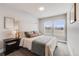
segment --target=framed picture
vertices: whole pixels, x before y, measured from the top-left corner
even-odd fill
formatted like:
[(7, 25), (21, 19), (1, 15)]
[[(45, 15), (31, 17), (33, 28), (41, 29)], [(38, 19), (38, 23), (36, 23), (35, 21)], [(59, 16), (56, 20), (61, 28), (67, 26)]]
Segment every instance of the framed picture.
[(76, 22), (76, 4), (75, 2), (72, 6), (72, 8), (70, 14), (70, 23), (72, 24)]
[(7, 29), (13, 29), (15, 25), (15, 19), (11, 17), (4, 17), (4, 28)]

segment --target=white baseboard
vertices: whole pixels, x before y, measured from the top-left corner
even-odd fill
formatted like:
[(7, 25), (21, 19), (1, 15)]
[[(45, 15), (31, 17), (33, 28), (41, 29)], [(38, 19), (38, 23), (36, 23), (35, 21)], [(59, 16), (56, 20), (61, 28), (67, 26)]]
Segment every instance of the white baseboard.
[(74, 56), (69, 43), (68, 42), (67, 40), (68, 51), (69, 49), (70, 56)]

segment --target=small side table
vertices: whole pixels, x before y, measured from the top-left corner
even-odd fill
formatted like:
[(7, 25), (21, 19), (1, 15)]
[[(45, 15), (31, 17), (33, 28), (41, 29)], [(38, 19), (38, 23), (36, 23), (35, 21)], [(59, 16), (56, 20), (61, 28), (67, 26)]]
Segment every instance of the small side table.
[(4, 51), (4, 55), (7, 55), (12, 52), (17, 50), (18, 49), (19, 49), (20, 38), (7, 38), (9, 39), (5, 39), (4, 42), (4, 49), (5, 47)]

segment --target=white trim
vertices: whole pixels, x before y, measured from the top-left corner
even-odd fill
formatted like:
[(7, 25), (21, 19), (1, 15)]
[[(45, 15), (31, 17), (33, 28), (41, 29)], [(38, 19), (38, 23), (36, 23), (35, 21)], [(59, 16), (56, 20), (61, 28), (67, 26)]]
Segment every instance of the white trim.
[(68, 51), (69, 49), (70, 56), (74, 56), (72, 50), (68, 41), (67, 40)]

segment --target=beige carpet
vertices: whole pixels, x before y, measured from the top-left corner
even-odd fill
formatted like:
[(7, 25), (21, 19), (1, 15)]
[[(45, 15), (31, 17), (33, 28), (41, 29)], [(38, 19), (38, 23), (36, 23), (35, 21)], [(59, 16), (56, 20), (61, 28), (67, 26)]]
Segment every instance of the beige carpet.
[(67, 44), (63, 42), (58, 42), (57, 46), (59, 46), (55, 49), (54, 56), (70, 56), (70, 55)]

